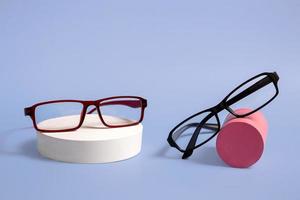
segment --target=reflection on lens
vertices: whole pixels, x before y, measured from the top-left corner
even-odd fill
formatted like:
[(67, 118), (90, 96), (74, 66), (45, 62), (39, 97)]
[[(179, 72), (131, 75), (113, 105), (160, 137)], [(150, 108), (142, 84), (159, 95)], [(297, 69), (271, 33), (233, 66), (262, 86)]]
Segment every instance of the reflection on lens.
[[(182, 150), (185, 150), (192, 136), (202, 120), (208, 115), (211, 113), (209, 112), (205, 112), (201, 114), (194, 117), (183, 124), (179, 127), (173, 132), (172, 137), (173, 139)], [(207, 120), (202, 128), (201, 127), (200, 133), (197, 140), (196, 145), (200, 144), (208, 140), (218, 129), (219, 124), (215, 116), (214, 115), (209, 119)]]
[(140, 121), (141, 120), (142, 110), (142, 103), (140, 99), (132, 98), (115, 98), (113, 99), (107, 100), (100, 103), (100, 105), (99, 109), (105, 123), (110, 126), (121, 126), (134, 124)]
[(62, 102), (58, 103), (54, 103), (44, 104), (37, 107), (36, 106), (35, 115), (36, 121), (38, 129), (43, 130), (62, 130), (75, 128), (79, 125), (81, 112), (83, 107), (81, 103), (73, 102)]

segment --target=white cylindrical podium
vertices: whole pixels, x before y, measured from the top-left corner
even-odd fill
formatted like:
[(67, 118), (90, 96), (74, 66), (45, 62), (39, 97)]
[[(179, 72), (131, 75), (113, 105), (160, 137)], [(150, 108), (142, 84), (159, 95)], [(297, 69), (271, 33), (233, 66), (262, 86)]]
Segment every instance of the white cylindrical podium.
[[(87, 115), (83, 124), (78, 130), (70, 132), (57, 132), (53, 133), (37, 132), (37, 148), (41, 155), (55, 160), (67, 162), (84, 163), (104, 163), (118, 161), (130, 158), (138, 154), (141, 150), (143, 125), (141, 124), (133, 126), (118, 128), (108, 128), (102, 125), (98, 115), (96, 113), (91, 115)], [(55, 120), (55, 118), (41, 122), (43, 127), (52, 127), (64, 120)], [(113, 118), (113, 120), (122, 120), (121, 118), (106, 116), (107, 117)], [(69, 120), (67, 116), (65, 120)]]

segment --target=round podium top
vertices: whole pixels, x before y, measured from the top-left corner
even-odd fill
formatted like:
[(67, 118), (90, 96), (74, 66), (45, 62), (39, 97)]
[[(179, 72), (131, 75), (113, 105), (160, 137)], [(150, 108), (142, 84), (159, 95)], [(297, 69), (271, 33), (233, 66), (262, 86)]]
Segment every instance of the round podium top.
[[(90, 114), (86, 115), (85, 119), (81, 127), (75, 131), (61, 132), (37, 132), (42, 135), (50, 137), (54, 139), (66, 140), (77, 141), (91, 141), (112, 140), (131, 136), (138, 133), (142, 131), (142, 124), (137, 124), (139, 125), (117, 128), (109, 128), (103, 125), (97, 114)], [(61, 124), (66, 123), (71, 120), (75, 120), (73, 119), (79, 116), (76, 115), (69, 116), (54, 118), (40, 122), (38, 125), (39, 127), (43, 127), (43, 129), (47, 129), (47, 127), (56, 127)], [(127, 119), (110, 116), (104, 116), (104, 117), (117, 122), (122, 122)]]

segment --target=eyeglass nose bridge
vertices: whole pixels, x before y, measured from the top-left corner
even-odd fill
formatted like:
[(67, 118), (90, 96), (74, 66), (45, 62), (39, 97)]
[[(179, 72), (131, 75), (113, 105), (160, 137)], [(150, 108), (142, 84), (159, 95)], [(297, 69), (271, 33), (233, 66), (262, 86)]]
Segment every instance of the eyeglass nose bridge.
[[(84, 106), (83, 108), (84, 114), (91, 114), (96, 111), (97, 111), (98, 103), (95, 101), (86, 101), (85, 103), (84, 101)], [(89, 110), (89, 111), (87, 110), (91, 107), (93, 108)]]
[(88, 100), (90, 101), (84, 101), (84, 103), (83, 103), (86, 107), (93, 106), (97, 106), (99, 103), (96, 101)]

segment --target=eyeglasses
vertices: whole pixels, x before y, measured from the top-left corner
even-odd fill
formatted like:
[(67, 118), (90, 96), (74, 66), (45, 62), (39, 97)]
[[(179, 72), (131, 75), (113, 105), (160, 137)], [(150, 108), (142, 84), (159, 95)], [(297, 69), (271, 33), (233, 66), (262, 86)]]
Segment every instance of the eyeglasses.
[[(218, 113), (225, 109), (236, 117), (245, 117), (250, 115), (267, 105), (277, 96), (279, 92), (277, 82), (278, 84), (279, 77), (276, 72), (270, 73), (266, 72), (255, 76), (240, 85), (227, 95), (220, 103), (215, 106), (197, 113), (187, 118), (172, 129), (167, 140), (170, 146), (175, 148), (183, 153), (182, 159), (185, 159), (192, 155), (193, 151), (206, 143), (216, 136), (220, 129), (220, 122)], [(242, 114), (237, 111), (242, 108), (247, 108), (247, 112)]]
[[(85, 119), (86, 115), (97, 117), (105, 127), (114, 128), (130, 126), (136, 125), (142, 121), (144, 116), (144, 111), (147, 106), (147, 100), (143, 98), (135, 96), (118, 96), (114, 97), (106, 98), (94, 101), (68, 100), (58, 100), (39, 103), (24, 109), (25, 116), (30, 116), (32, 120), (35, 129), (42, 132), (60, 132), (73, 131), (81, 127)], [(92, 109), (88, 110), (91, 105)], [(92, 113), (97, 112), (97, 115)]]

